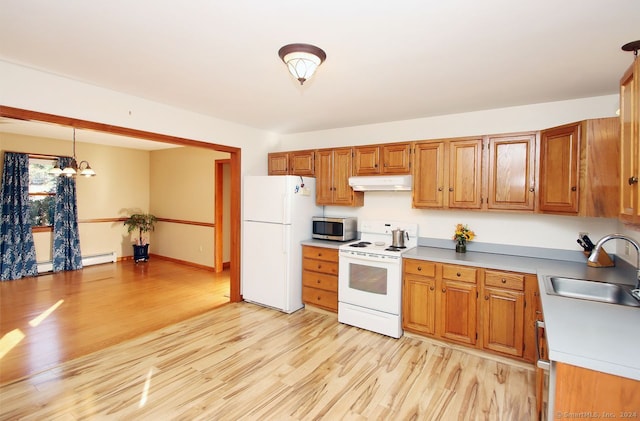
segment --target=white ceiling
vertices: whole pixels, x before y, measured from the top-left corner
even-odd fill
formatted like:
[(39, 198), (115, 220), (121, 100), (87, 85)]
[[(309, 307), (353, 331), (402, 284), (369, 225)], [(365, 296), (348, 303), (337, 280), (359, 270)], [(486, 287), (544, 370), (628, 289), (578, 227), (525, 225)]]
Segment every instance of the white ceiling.
[[(290, 0), (188, 0), (120, 0), (98, 1), (74, 0), (0, 0), (0, 59), (27, 66), (211, 116), (278, 133), (293, 133), (536, 103), (605, 95), (618, 93), (619, 78), (632, 61), (634, 54), (620, 50), (622, 45), (640, 38), (640, 0), (324, 0), (320, 1)], [(312, 43), (326, 50), (327, 58), (314, 77), (302, 87), (290, 76), (277, 54), (279, 47), (292, 42)]]

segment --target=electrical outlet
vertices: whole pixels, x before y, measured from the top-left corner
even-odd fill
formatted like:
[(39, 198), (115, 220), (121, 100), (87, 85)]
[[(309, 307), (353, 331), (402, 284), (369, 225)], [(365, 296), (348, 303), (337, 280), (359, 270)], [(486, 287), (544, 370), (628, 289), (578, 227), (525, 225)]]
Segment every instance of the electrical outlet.
[(582, 239), (585, 235), (587, 236), (590, 234), (587, 232), (579, 232), (578, 234), (578, 238)]

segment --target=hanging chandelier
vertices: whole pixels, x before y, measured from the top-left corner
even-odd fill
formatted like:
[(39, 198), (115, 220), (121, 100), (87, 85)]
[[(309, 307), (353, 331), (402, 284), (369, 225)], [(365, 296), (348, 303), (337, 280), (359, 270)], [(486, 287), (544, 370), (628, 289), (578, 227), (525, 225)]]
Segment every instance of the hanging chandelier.
[(60, 168), (60, 161), (58, 160), (53, 168), (48, 172), (55, 176), (59, 176), (74, 177), (79, 174), (79, 175), (87, 177), (92, 177), (96, 175), (95, 171), (91, 168), (89, 162), (84, 160), (78, 164), (76, 157), (76, 135), (75, 128), (73, 128), (73, 155), (71, 160), (69, 164), (64, 168)]
[(280, 57), (287, 66), (291, 75), (299, 81), (301, 85), (313, 75), (317, 68), (326, 58), (326, 53), (318, 47), (308, 44), (295, 43), (283, 46), (278, 53)]

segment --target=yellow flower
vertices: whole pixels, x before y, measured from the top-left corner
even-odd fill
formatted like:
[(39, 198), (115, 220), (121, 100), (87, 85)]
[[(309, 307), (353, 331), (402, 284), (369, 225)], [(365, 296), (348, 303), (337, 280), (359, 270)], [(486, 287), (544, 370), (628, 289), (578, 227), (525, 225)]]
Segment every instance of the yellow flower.
[(454, 235), (452, 239), (456, 241), (460, 241), (464, 242), (473, 240), (476, 234), (466, 225), (462, 224), (456, 224)]

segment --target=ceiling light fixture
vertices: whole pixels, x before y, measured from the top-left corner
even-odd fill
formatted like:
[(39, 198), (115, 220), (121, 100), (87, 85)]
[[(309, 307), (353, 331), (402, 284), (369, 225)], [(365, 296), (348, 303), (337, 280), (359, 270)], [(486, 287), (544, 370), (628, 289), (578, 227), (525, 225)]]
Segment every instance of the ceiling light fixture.
[(63, 169), (60, 168), (59, 161), (55, 163), (57, 164), (48, 172), (51, 174), (57, 176), (75, 177), (79, 171), (79, 175), (87, 177), (92, 177), (96, 175), (95, 171), (91, 168), (88, 161), (82, 161), (77, 165), (76, 153), (75, 149), (76, 143), (75, 128), (73, 128), (73, 156), (71, 162)]
[(287, 66), (291, 74), (299, 81), (301, 85), (313, 75), (317, 68), (326, 58), (326, 53), (318, 47), (308, 44), (297, 43), (283, 46), (278, 53), (280, 57)]

